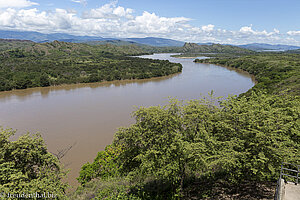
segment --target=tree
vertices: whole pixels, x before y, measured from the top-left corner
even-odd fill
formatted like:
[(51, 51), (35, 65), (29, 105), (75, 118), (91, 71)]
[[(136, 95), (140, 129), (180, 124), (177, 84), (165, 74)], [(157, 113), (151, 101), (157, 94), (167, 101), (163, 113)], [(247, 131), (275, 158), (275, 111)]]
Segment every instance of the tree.
[(30, 136), (29, 133), (19, 137), (17, 141), (11, 141), (10, 137), (14, 135), (15, 131), (8, 129), (0, 129), (0, 192), (7, 194), (32, 194), (37, 193), (41, 195), (45, 193), (53, 194), (60, 199), (64, 197), (67, 185), (61, 181), (66, 176), (59, 161), (56, 157), (48, 152), (45, 144), (41, 136), (37, 134)]
[(170, 184), (173, 191), (171, 192), (177, 192), (182, 190), (184, 179), (187, 171), (197, 166), (198, 167), (204, 164), (201, 153), (205, 151), (204, 146), (186, 140), (185, 132), (183, 107), (179, 101), (175, 99), (171, 99), (170, 104), (163, 107), (156, 106), (147, 108), (139, 108), (134, 114), (137, 123), (128, 128), (120, 129), (116, 134), (114, 143), (123, 146), (124, 150), (120, 155), (119, 159), (122, 164), (122, 170), (133, 178), (144, 179), (151, 177), (157, 180)]
[(104, 151), (100, 151), (95, 159), (93, 163), (87, 163), (83, 165), (80, 172), (80, 176), (77, 179), (79, 183), (83, 185), (95, 178), (100, 178), (105, 179), (115, 177), (120, 175), (118, 159), (118, 157), (123, 150), (120, 145), (118, 146), (108, 145), (105, 149)]

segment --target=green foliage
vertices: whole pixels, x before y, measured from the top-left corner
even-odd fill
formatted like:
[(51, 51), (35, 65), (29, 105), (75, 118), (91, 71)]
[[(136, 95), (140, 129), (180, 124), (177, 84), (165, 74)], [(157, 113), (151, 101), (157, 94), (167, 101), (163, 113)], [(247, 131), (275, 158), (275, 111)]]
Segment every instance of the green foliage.
[(21, 136), (15, 141), (11, 141), (10, 137), (16, 133), (11, 130), (5, 130), (1, 129), (0, 132), (0, 193), (9, 194), (20, 194), (24, 193), (27, 194), (40, 193), (38, 194), (49, 193), (54, 195), (61, 200), (64, 197), (67, 184), (61, 182), (65, 175), (57, 158), (48, 152), (44, 142), (40, 135), (37, 134), (32, 136), (32, 137), (28, 134)]
[(19, 48), (24, 48), (32, 46), (34, 43), (34, 42), (27, 40), (22, 40), (6, 39), (0, 39), (0, 51), (7, 50), (9, 50)]
[(92, 181), (88, 182), (83, 186), (79, 186), (75, 192), (75, 193), (69, 195), (69, 199), (83, 200), (90, 199), (95, 199), (124, 200), (138, 200), (143, 199), (138, 196), (138, 195), (131, 193), (130, 192), (131, 184), (126, 179), (122, 178), (109, 178), (109, 179), (102, 180), (104, 179), (97, 180), (99, 179), (93, 179)]
[(229, 172), (230, 179), (235, 181), (246, 180), (263, 181), (277, 179), (281, 162), (286, 161), (296, 163), (300, 161), (299, 153), (300, 145), (300, 128), (299, 130), (300, 121), (299, 117), (300, 113), (300, 101), (299, 97), (289, 96), (282, 96), (270, 95), (258, 93), (258, 94), (253, 93), (248, 97), (243, 97), (236, 99), (231, 98), (221, 104), (222, 108), (220, 113), (215, 120), (213, 129), (215, 130), (213, 135), (218, 143), (217, 148), (218, 153), (214, 158), (211, 164), (214, 168), (220, 167), (223, 170)]
[(119, 170), (119, 166), (117, 162), (118, 157), (123, 150), (122, 150), (121, 146), (114, 146), (110, 145), (106, 147), (104, 151), (100, 151), (95, 159), (93, 163), (87, 163), (83, 165), (81, 170), (80, 172), (80, 176), (77, 178), (79, 183), (83, 185), (88, 182), (94, 178), (100, 178), (105, 179), (113, 177), (120, 175)]
[(161, 108), (159, 106), (147, 108), (141, 108), (134, 113), (134, 115), (137, 123), (126, 129), (122, 129), (116, 133), (116, 137), (114, 142), (120, 145), (124, 145), (124, 151), (120, 156), (122, 165), (122, 169), (128, 172), (130, 176), (141, 177), (145, 177), (150, 176), (171, 183), (174, 187), (182, 184), (186, 171), (205, 166), (204, 155), (206, 151), (205, 144), (201, 143), (202, 139), (202, 135), (196, 135), (195, 131), (200, 131), (192, 118), (199, 114), (195, 112), (195, 106), (204, 113), (215, 112), (216, 107), (211, 104), (204, 106), (205, 103), (211, 103), (206, 100), (198, 101), (192, 101), (186, 106), (182, 106), (178, 100), (172, 99), (169, 104)]

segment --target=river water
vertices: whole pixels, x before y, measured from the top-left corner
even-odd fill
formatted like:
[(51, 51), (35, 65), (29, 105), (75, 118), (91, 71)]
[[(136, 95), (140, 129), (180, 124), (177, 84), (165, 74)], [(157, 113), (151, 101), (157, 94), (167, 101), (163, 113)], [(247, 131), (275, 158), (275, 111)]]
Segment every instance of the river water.
[(169, 57), (172, 54), (155, 54), (140, 57), (167, 60), (183, 64), (183, 69), (182, 73), (166, 77), (145, 80), (125, 81), (115, 81), (103, 83), (79, 84), (11, 91), (0, 93), (0, 127), (18, 129), (16, 137), (28, 131), (33, 133), (40, 132), (44, 138), (50, 152), (55, 153), (63, 149), (73, 146), (71, 150), (61, 159), (65, 166), (71, 170), (68, 176), (68, 180), (71, 185), (75, 186), (77, 182), (76, 178), (81, 167), (84, 163), (93, 161), (99, 151), (103, 150), (105, 146), (111, 143), (114, 135), (118, 127), (127, 126), (134, 122), (131, 116), (132, 111), (136, 110), (136, 106), (140, 106), (163, 105), (168, 101), (168, 96), (177, 98), (182, 100), (199, 98), (201, 94), (206, 94), (213, 89), (216, 96), (227, 96), (230, 94), (239, 94), (245, 92), (255, 85), (254, 78), (247, 73), (223, 67), (210, 64), (193, 63), (193, 59), (186, 59)]

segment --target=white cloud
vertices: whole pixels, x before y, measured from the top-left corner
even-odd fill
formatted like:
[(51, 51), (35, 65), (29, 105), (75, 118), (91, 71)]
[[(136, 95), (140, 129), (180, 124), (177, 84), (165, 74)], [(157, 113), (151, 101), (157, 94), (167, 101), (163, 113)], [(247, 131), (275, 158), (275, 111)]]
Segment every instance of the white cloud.
[(124, 30), (129, 31), (135, 33), (159, 34), (174, 33), (178, 31), (184, 30), (183, 24), (187, 23), (190, 19), (182, 17), (169, 18), (157, 16), (155, 13), (150, 13), (145, 11), (141, 16), (138, 16), (133, 19), (128, 21), (124, 23), (121, 30)]
[(0, 8), (20, 8), (29, 7), (34, 5), (38, 5), (40, 4), (27, 0), (0, 0)]
[(300, 31), (288, 31), (287, 34), (291, 36), (300, 36)]
[(296, 37), (300, 36), (300, 31), (290, 31), (286, 33), (282, 33), (277, 29), (273, 29), (273, 31), (257, 30), (252, 25), (248, 26), (244, 26), (237, 30), (227, 30), (217, 27), (212, 24), (205, 25), (200, 27), (190, 25), (191, 19), (184, 17), (161, 17), (156, 14), (145, 11), (140, 15), (134, 15), (134, 11), (129, 8), (125, 8), (117, 5), (117, 0), (98, 8), (89, 10), (83, 13), (82, 16), (77, 15), (76, 10), (55, 9), (54, 11), (41, 11), (36, 8), (30, 9), (8, 8), (0, 10), (0, 29), (40, 31), (46, 33), (60, 32), (78, 35), (89, 35), (107, 37), (119, 37), (123, 38), (130, 37), (161, 37), (190, 42), (203, 42), (226, 43), (234, 44), (259, 42), (262, 43), (275, 43), (300, 45), (300, 41)]
[(202, 26), (202, 30), (206, 32), (208, 32), (213, 31), (213, 30), (215, 26), (211, 24), (209, 24), (205, 26)]
[(269, 36), (276, 34), (277, 34), (280, 32), (276, 29), (274, 29), (274, 32), (268, 32), (265, 30), (261, 31), (257, 31), (252, 29), (252, 25), (248, 26), (245, 26), (240, 28), (239, 32), (243, 34), (254, 35)]
[(274, 28), (273, 30), (275, 34), (279, 34), (280, 32), (278, 29)]
[(106, 4), (101, 7), (96, 9), (92, 9), (89, 11), (84, 12), (82, 17), (86, 19), (101, 19), (105, 18), (116, 19), (121, 17), (132, 18), (131, 13), (133, 13), (133, 9), (128, 8), (126, 9), (120, 6), (116, 7), (117, 2), (115, 1), (112, 2), (107, 4)]

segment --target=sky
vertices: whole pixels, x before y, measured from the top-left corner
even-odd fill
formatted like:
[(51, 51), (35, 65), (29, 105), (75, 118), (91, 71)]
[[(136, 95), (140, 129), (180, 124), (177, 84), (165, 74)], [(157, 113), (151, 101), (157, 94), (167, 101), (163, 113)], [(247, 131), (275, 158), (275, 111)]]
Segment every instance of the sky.
[(188, 42), (234, 44), (260, 43), (279, 44), (300, 45), (300, 0), (118, 0), (0, 0), (0, 30), (8, 30), (35, 31), (45, 33), (66, 33), (74, 35), (84, 35), (114, 38), (145, 37), (159, 37)]

